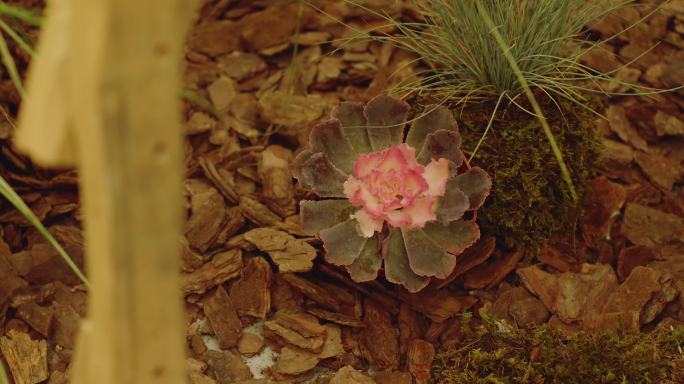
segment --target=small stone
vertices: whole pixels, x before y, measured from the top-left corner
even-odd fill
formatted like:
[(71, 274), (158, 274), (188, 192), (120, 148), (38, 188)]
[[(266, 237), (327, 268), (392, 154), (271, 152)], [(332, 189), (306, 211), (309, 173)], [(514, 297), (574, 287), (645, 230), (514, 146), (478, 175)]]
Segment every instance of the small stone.
[(260, 352), (264, 346), (264, 341), (262, 337), (258, 335), (248, 332), (243, 332), (239, 340), (237, 345), (238, 351), (242, 354), (247, 356), (251, 356), (256, 354)]

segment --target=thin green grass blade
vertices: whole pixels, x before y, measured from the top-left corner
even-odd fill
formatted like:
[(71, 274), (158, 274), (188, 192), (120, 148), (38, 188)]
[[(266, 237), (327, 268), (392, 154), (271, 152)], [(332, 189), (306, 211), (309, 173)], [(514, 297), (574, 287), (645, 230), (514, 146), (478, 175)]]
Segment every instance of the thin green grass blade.
[(15, 18), (24, 22), (32, 26), (40, 26), (42, 22), (42, 17), (29, 10), (11, 6), (0, 0), (0, 15), (4, 15)]
[(191, 103), (197, 106), (205, 111), (210, 113), (216, 117), (221, 119), (222, 114), (215, 108), (211, 102), (204, 97), (198, 93), (190, 89), (185, 89), (181, 91), (181, 97)]
[(477, 6), (483, 19), (489, 28), (492, 35), (495, 38), (508, 62), (516, 76), (519, 83), (532, 106), (536, 115), (551, 146), (552, 150), (561, 170), (564, 179), (568, 187), (573, 200), (577, 200), (577, 195), (571, 177), (560, 150), (541, 108), (536, 99), (516, 61), (498, 30), (497, 26), (495, 25), (486, 9), (482, 5), (481, 0), (474, 0)]
[(32, 47), (13, 29), (7, 24), (4, 20), (0, 19), (0, 28), (18, 44), (20, 48), (21, 48), (26, 52), (32, 57), (33, 57), (35, 53)]
[(43, 225), (21, 198), (0, 175), (0, 194), (12, 204), (36, 229), (55, 249), (64, 260), (73, 272), (76, 274), (86, 287), (90, 288), (90, 283), (80, 269), (62, 247)]
[(10, 77), (15, 87), (23, 99), (25, 96), (25, 91), (19, 74), (14, 60), (10, 52), (3, 34), (0, 32), (0, 57), (7, 70)]

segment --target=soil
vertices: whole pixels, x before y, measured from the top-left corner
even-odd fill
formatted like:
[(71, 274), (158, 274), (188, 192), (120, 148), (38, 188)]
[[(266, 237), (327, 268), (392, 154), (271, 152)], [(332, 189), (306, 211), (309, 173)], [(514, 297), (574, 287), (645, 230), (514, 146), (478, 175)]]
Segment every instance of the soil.
[[(593, 139), (585, 141), (587, 152), (577, 150), (566, 159), (584, 175), (576, 180), (584, 191), (582, 205), (551, 213), (568, 218), (574, 225), (549, 228), (545, 221), (528, 220), (527, 235), (535, 237), (536, 257), (527, 257), (522, 247), (512, 247), (494, 214), (477, 213), (488, 229), (478, 243), (459, 257), (454, 274), (414, 295), (381, 279), (359, 285), (345, 271), (325, 263), (320, 240), (302, 235), (297, 216), (298, 201), (310, 195), (292, 177), (290, 166), (296, 154), (307, 145), (309, 128), (327, 117), (338, 101), (366, 101), (416, 72), (419, 64), (408, 54), (377, 42), (342, 45), (337, 41), (350, 33), (331, 16), (357, 28), (381, 25), (382, 21), (341, 1), (313, 1), (324, 13), (294, 1), (204, 0), (186, 45), (183, 107), (186, 150), (186, 195), (188, 211), (182, 239), (182, 288), (187, 310), (187, 349), (191, 383), (394, 383), (461, 382), (455, 357), (483, 362), (482, 368), (469, 372), (484, 380), (498, 365), (472, 355), (477, 337), (464, 331), (463, 316), (486, 337), (493, 323), (524, 335), (544, 327), (554, 339), (536, 343), (508, 341), (505, 349), (488, 339), (480, 347), (515, 351), (515, 356), (492, 355), (495, 361), (531, 355), (527, 364), (535, 364), (535, 348), (548, 344), (562, 353), (561, 335), (603, 334), (572, 353), (585, 354), (592, 348), (619, 348), (626, 344), (601, 336), (643, 333), (643, 340), (654, 340), (654, 332), (680, 329), (684, 314), (684, 197), (682, 190), (684, 151), (684, 93), (677, 91), (641, 96), (635, 94), (598, 100), (605, 118), (581, 117), (576, 125), (592, 131)], [(75, 336), (86, 311), (87, 291), (55, 252), (15, 209), (2, 199), (0, 203), (0, 354), (17, 383), (67, 383)], [(21, 98), (0, 66), (0, 173), (15, 189), (82, 268), (84, 263), (77, 171), (41, 169), (13, 149), (11, 138)], [(668, 88), (684, 86), (684, 1), (672, 0), (652, 17), (603, 48), (620, 56), (595, 51), (584, 57), (585, 64), (650, 87)], [(656, 338), (664, 353), (643, 371), (664, 382), (681, 382), (683, 366), (671, 364), (683, 332)], [(608, 37), (647, 11), (632, 8), (590, 26), (592, 37)], [(410, 19), (415, 11), (406, 1), (366, 0), (367, 7)], [(472, 163), (487, 162), (496, 154), (492, 148), (505, 135), (503, 121), (497, 121), (492, 141)], [(25, 72), (30, 57), (9, 42), (20, 71)], [(478, 115), (455, 114), (465, 135)], [(507, 206), (515, 215), (545, 208), (540, 197), (536, 206)], [(604, 147), (600, 164), (581, 156), (594, 153), (594, 139)], [(614, 377), (600, 376), (575, 382), (620, 382), (620, 371)], [(554, 158), (529, 154), (548, 170), (554, 166)], [(563, 368), (563, 361), (543, 350), (544, 361)], [(10, 1), (23, 7), (41, 7), (37, 1)], [(547, 182), (562, 183), (553, 173), (540, 172)], [(541, 382), (552, 382), (551, 372), (540, 368)], [(617, 84), (603, 84), (617, 91), (631, 93)], [(18, 25), (33, 39), (38, 31)], [(506, 158), (528, 155), (522, 149)], [(499, 382), (515, 382), (512, 373)], [(547, 197), (564, 195), (555, 188)], [(510, 126), (525, 126), (516, 117)], [(537, 144), (545, 146), (540, 130)], [(627, 69), (619, 66), (636, 59)], [(624, 368), (630, 361), (616, 360)], [(517, 375), (521, 365), (511, 364)]]

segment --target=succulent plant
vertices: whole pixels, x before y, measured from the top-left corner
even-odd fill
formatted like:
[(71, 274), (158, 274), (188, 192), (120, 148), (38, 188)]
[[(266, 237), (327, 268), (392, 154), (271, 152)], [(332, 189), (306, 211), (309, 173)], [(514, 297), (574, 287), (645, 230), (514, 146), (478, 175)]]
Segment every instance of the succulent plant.
[(366, 104), (342, 103), (333, 111), (332, 118), (317, 125), (311, 130), (310, 147), (301, 152), (294, 161), (293, 173), (303, 187), (318, 195), (322, 199), (300, 201), (301, 224), (304, 231), (322, 239), (327, 262), (345, 267), (354, 280), (359, 282), (375, 280), (384, 262), (384, 275), (388, 281), (402, 285), (414, 293), (427, 286), (432, 277), (443, 279), (449, 276), (456, 266), (456, 257), (477, 240), (480, 234), (473, 212), (481, 207), (491, 187), (491, 179), (484, 170), (468, 165), (460, 148), (461, 138), (451, 111), (441, 106), (428, 106), (423, 114), (413, 121), (405, 136), (405, 128), (409, 105), (394, 97), (379, 95)]

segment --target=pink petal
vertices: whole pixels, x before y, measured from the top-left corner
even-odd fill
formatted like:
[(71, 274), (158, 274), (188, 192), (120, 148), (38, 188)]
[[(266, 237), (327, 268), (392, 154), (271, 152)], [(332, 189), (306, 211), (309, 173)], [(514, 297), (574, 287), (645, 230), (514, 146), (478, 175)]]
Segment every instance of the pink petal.
[(388, 224), (393, 227), (400, 227), (411, 223), (411, 219), (409, 215), (403, 210), (394, 210), (385, 213), (385, 217)]
[(419, 172), (415, 170), (411, 170), (406, 173), (403, 177), (402, 184), (403, 182), (403, 191), (402, 191), (404, 198), (401, 203), (405, 205), (409, 205), (413, 198), (419, 195), (428, 190), (429, 186), (427, 182)]
[[(343, 185), (343, 190), (346, 197), (351, 200), (354, 197), (361, 186), (361, 182), (353, 176), (350, 175)], [(353, 201), (352, 204), (354, 204)]]
[(422, 172), (423, 166), (418, 163), (416, 159), (416, 149), (405, 143), (398, 145), (397, 147), (401, 152), (406, 160), (407, 161), (407, 165), (409, 169), (420, 169)]
[(408, 222), (410, 228), (421, 228), (428, 222), (436, 220), (436, 214), (433, 209), (436, 198), (432, 196), (427, 196), (415, 199), (412, 205), (407, 207), (402, 210), (408, 217), (410, 221)]
[(354, 175), (358, 178), (362, 179), (368, 176), (373, 170), (377, 168), (378, 164), (382, 161), (383, 157), (383, 152), (378, 151), (370, 153), (359, 155), (354, 164)]
[(368, 214), (376, 218), (382, 214), (383, 210), (383, 206), (378, 200), (368, 189), (365, 184), (361, 184), (359, 189), (357, 190), (355, 194), (350, 200), (351, 203), (356, 206), (362, 206), (366, 210)]
[(382, 230), (383, 223), (383, 219), (376, 219), (370, 216), (366, 211), (362, 209), (357, 211), (353, 216), (358, 222), (362, 233), (364, 237), (369, 238), (373, 236), (376, 231), (378, 232)]
[(428, 189), (427, 194), (430, 196), (440, 196), (444, 195), (446, 186), (447, 179), (449, 175), (449, 160), (442, 158), (438, 160), (433, 160), (426, 166), (422, 176), (428, 184)]
[(392, 170), (396, 171), (400, 173), (404, 173), (408, 167), (408, 161), (403, 152), (399, 147), (391, 147), (385, 150), (385, 155), (382, 161), (377, 165), (377, 170), (384, 173), (388, 172)]

